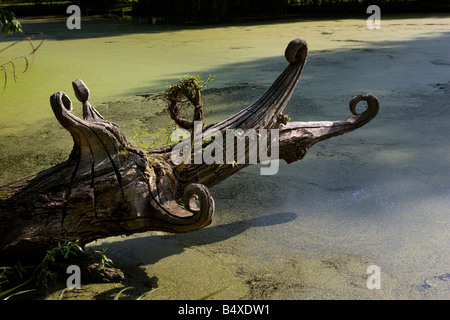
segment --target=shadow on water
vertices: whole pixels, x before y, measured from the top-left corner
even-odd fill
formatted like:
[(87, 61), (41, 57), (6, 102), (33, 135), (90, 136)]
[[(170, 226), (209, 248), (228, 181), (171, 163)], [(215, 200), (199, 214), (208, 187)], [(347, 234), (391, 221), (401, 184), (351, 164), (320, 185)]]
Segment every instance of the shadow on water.
[[(75, 30), (68, 30), (66, 23), (69, 15), (54, 16), (46, 17), (20, 17), (18, 18), (22, 25), (24, 32), (37, 31), (41, 32), (45, 34), (46, 39), (59, 40), (89, 39), (145, 33), (150, 34), (181, 31), (198, 30), (233, 27), (241, 28), (287, 24), (298, 22), (311, 22), (322, 21), (326, 22), (350, 19), (355, 19), (363, 21), (367, 19), (367, 15), (363, 14), (352, 15), (338, 14), (323, 15), (319, 14), (301, 14), (296, 16), (274, 19), (273, 20), (267, 19), (243, 20), (213, 24), (151, 24), (146, 19), (132, 18), (127, 19), (111, 18), (107, 18), (99, 16), (85, 17), (81, 16), (81, 29)], [(421, 19), (425, 18), (432, 19), (447, 18), (449, 13), (414, 14), (387, 14), (383, 15), (383, 19), (395, 20), (416, 19)], [(21, 35), (1, 35), (0, 42), (7, 41), (11, 41)]]
[[(143, 33), (150, 34), (184, 31), (189, 31), (231, 27), (244, 28), (258, 26), (267, 26), (272, 25), (287, 24), (300, 21), (316, 21), (320, 20), (329, 21), (329, 17), (315, 18), (311, 17), (298, 19), (263, 20), (249, 21), (238, 21), (229, 23), (207, 24), (151, 24), (145, 20), (135, 19), (130, 19), (126, 20), (114, 18), (105, 18), (96, 16), (92, 17), (81, 17), (81, 29), (73, 30), (69, 30), (66, 25), (67, 17), (61, 16), (56, 16), (52, 17), (29, 17), (19, 18), (23, 28), (24, 32), (37, 31), (44, 33), (47, 39), (60, 41), (65, 40), (90, 39), (137, 34)], [(1, 35), (0, 42), (9, 41), (21, 36), (19, 34), (13, 35)]]
[[(107, 256), (113, 260), (116, 266), (123, 270), (125, 277), (123, 284), (125, 286), (114, 287), (110, 289), (104, 290), (98, 294), (88, 293), (90, 299), (111, 299), (119, 293), (125, 287), (130, 288), (120, 299), (135, 299), (146, 292), (149, 293), (153, 290), (159, 287), (159, 280), (158, 275), (152, 276), (142, 266), (154, 264), (159, 261), (170, 256), (183, 253), (187, 248), (208, 245), (225, 241), (239, 235), (252, 228), (257, 228), (282, 224), (290, 222), (297, 218), (297, 214), (290, 212), (281, 212), (225, 224), (207, 227), (198, 231), (184, 234), (170, 234), (145, 236), (145, 233), (136, 238), (127, 238), (114, 241), (115, 238), (106, 239), (107, 243), (97, 244), (94, 242), (88, 245), (89, 250), (101, 250), (107, 248)], [(62, 289), (57, 287), (55, 292)]]
[[(221, 225), (207, 227), (198, 231), (182, 234), (172, 234), (141, 236), (138, 238), (127, 238), (117, 241), (107, 243), (108, 251), (113, 259), (133, 261), (139, 261), (140, 264), (153, 264), (166, 257), (182, 253), (185, 249), (190, 247), (207, 245), (224, 241), (239, 235), (252, 228), (257, 228), (287, 223), (297, 219), (297, 214), (290, 212), (282, 212), (229, 223)], [(98, 248), (103, 246), (103, 244), (96, 245), (95, 242), (90, 245), (94, 248)], [(129, 256), (131, 251), (133, 256)], [(122, 258), (131, 258), (129, 260)]]

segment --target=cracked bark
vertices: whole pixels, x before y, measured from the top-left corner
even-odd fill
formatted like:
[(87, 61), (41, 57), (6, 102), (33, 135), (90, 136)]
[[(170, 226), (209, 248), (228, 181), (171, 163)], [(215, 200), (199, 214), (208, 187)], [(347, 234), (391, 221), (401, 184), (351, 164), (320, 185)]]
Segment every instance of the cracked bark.
[[(50, 99), (52, 109), (58, 121), (73, 137), (74, 147), (67, 161), (31, 177), (0, 187), (0, 260), (4, 263), (37, 258), (60, 242), (77, 239), (83, 244), (105, 237), (155, 230), (179, 233), (197, 230), (210, 224), (213, 216), (215, 205), (209, 189), (248, 165), (212, 164), (187, 164), (181, 167), (174, 164), (170, 156), (175, 144), (149, 153), (131, 146), (117, 125), (104, 119), (88, 101), (90, 92), (82, 80), (74, 80), (73, 85), (76, 97), (83, 104), (83, 120), (72, 114), (73, 105), (69, 97), (63, 92), (54, 93)], [(351, 131), (364, 125), (375, 117), (380, 106), (376, 97), (370, 94), (362, 94), (350, 99), (350, 110), (354, 116), (344, 121), (286, 122), (283, 113), (301, 75), (307, 59), (308, 49), (306, 43), (299, 38), (290, 42), (286, 49), (285, 54), (288, 66), (259, 100), (231, 117), (204, 130), (204, 135), (219, 131), (224, 133), (227, 129), (279, 129), (279, 158), (289, 163), (302, 159), (310, 147), (320, 141)], [(367, 108), (361, 115), (355, 112), (356, 104), (362, 101), (367, 102)]]

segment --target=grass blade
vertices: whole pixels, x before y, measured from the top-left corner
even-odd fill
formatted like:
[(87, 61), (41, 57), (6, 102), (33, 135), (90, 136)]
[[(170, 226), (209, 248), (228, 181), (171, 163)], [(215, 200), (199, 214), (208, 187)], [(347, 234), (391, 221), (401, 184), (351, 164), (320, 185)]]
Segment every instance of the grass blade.
[(119, 300), (120, 295), (125, 291), (133, 287), (127, 287), (118, 292), (114, 298), (114, 300)]
[(35, 289), (28, 289), (30, 290), (26, 290), (14, 293), (2, 300), (8, 300), (10, 297), (21, 294), (37, 290)]
[(140, 300), (145, 296), (149, 294), (154, 292), (155, 291), (159, 289), (160, 288), (154, 288), (156, 289), (152, 289), (146, 292), (139, 296), (136, 300)]

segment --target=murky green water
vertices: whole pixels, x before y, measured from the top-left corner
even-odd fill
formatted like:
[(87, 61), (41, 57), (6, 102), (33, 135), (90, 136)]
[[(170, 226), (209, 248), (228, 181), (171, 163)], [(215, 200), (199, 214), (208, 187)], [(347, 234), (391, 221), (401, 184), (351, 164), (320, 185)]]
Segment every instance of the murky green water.
[[(448, 138), (450, 67), (450, 16), (383, 18), (381, 30), (368, 30), (363, 17), (351, 20), (290, 21), (271, 23), (245, 23), (235, 26), (190, 27), (185, 29), (108, 20), (82, 20), (82, 30), (66, 30), (64, 19), (23, 19), (25, 32), (45, 32), (46, 39), (29, 71), (14, 83), (10, 82), (0, 98), (0, 182), (5, 183), (39, 171), (66, 159), (72, 147), (70, 135), (59, 126), (51, 111), (48, 99), (53, 92), (66, 91), (75, 103), (70, 81), (81, 77), (91, 90), (91, 102), (106, 118), (119, 124), (127, 135), (136, 121), (151, 129), (165, 123), (164, 104), (154, 94), (186, 73), (217, 76), (206, 95), (210, 121), (222, 120), (259, 97), (285, 67), (284, 50), (290, 40), (299, 37), (308, 41), (310, 57), (298, 87), (286, 111), (295, 120), (331, 120), (349, 118), (347, 104), (351, 97), (361, 92), (372, 92), (383, 104), (379, 115), (366, 127), (314, 146), (304, 160), (282, 167), (276, 176), (260, 176), (258, 167), (245, 169), (213, 189), (217, 210), (213, 224), (204, 230), (184, 235), (165, 236), (154, 233), (107, 239), (94, 245), (108, 246), (112, 259), (149, 277), (156, 277), (160, 289), (152, 298), (195, 299), (225, 287), (216, 297), (221, 298), (305, 299), (450, 298), (448, 282), (449, 266), (450, 145)], [(366, 285), (369, 265), (380, 266), (382, 290), (369, 290)], [(101, 289), (86, 286), (89, 295)], [(9, 44), (4, 38), (1, 46)]]

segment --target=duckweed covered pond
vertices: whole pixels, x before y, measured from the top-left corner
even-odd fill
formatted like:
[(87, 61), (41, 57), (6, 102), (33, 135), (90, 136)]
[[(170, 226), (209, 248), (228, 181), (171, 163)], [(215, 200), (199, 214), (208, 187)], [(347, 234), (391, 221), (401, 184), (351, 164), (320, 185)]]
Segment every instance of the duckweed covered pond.
[[(72, 138), (58, 124), (51, 111), (49, 97), (53, 92), (66, 91), (77, 108), (71, 85), (74, 79), (81, 78), (91, 89), (90, 101), (106, 119), (117, 123), (130, 138), (137, 121), (147, 131), (156, 131), (170, 122), (157, 93), (186, 73), (217, 76), (205, 93), (209, 122), (222, 120), (257, 99), (285, 67), (284, 48), (290, 40), (300, 37), (308, 42), (310, 54), (303, 76), (286, 111), (292, 118), (305, 121), (345, 119), (350, 116), (347, 107), (349, 99), (360, 92), (374, 93), (381, 101), (381, 111), (370, 124), (356, 131), (314, 146), (304, 160), (288, 165), (282, 164), (276, 176), (260, 176), (258, 166), (247, 168), (211, 190), (216, 202), (216, 214), (212, 225), (195, 233), (168, 235), (155, 232), (100, 240), (89, 246), (108, 247), (108, 256), (129, 273), (126, 284), (83, 284), (82, 291), (66, 293), (65, 297), (74, 299), (109, 298), (125, 286), (134, 286), (122, 296), (131, 298), (156, 286), (160, 288), (146, 299), (197, 299), (220, 290), (212, 299), (449, 299), (449, 280), (450, 146), (448, 135), (450, 80), (450, 16), (408, 16), (382, 17), (382, 30), (367, 30), (365, 15), (358, 19), (326, 20), (296, 20), (185, 28), (105, 19), (82, 19), (82, 30), (67, 30), (64, 18), (21, 19), (25, 32), (43, 32), (46, 39), (30, 69), (15, 82), (10, 82), (0, 98), (0, 184), (7, 183), (64, 161), (72, 149)], [(367, 289), (367, 268), (372, 265), (380, 266), (382, 289)], [(0, 45), (5, 47), (13, 38), (3, 36)], [(62, 291), (54, 291), (47, 299), (58, 299)], [(82, 114), (80, 105), (74, 113)]]

